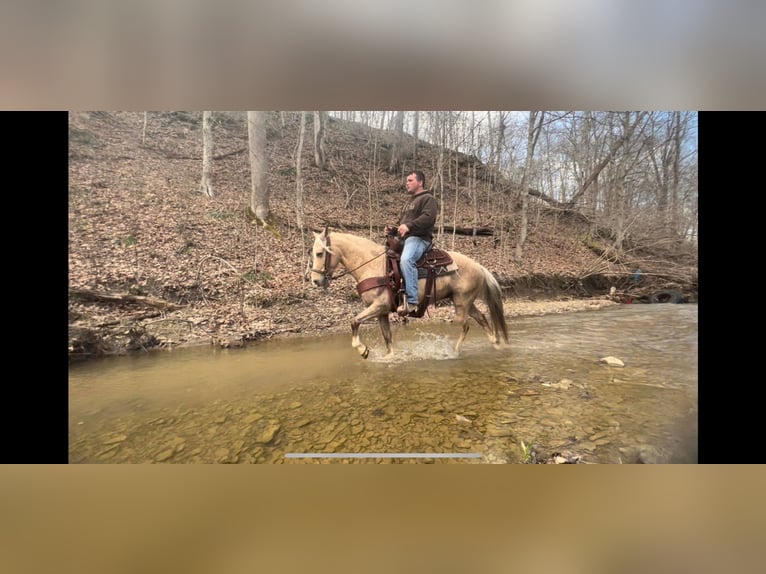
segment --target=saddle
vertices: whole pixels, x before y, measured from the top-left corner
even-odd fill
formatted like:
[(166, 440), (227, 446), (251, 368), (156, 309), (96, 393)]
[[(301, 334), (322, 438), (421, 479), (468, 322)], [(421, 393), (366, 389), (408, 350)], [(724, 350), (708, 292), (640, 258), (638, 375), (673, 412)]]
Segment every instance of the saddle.
[[(400, 260), (404, 242), (394, 235), (387, 235), (386, 240), (386, 276), (365, 279), (356, 286), (360, 295), (364, 292), (373, 288), (385, 286), (388, 290), (391, 308), (395, 309), (405, 298), (404, 284), (400, 268)], [(457, 267), (452, 258), (447, 252), (435, 247), (432, 242), (422, 256), (415, 264), (418, 271), (418, 279), (426, 278), (425, 296), (415, 311), (409, 315), (419, 318), (423, 316), (428, 306), (436, 302), (436, 277), (456, 271)]]

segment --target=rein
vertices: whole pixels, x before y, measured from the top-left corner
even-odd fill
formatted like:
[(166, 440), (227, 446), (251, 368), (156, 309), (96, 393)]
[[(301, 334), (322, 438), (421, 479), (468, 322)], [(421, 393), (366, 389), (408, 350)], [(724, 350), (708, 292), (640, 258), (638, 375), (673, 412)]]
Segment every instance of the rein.
[(328, 272), (331, 254), (328, 249), (331, 247), (329, 234), (326, 238), (326, 246), (325, 250), (327, 254), (324, 263), (324, 269), (320, 270), (315, 269), (312, 267), (311, 271), (317, 273), (324, 275), (327, 279), (329, 281), (336, 278), (342, 277), (349, 274), (367, 264), (382, 256), (386, 253), (386, 250), (372, 258), (349, 270), (348, 269), (333, 277), (330, 272)]

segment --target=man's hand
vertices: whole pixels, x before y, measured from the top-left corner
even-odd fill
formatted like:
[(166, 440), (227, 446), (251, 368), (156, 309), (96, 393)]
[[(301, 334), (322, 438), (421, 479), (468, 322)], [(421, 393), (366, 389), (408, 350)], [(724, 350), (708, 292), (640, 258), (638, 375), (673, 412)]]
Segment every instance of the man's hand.
[(405, 224), (401, 224), (398, 228), (398, 232), (399, 236), (403, 238), (407, 234), (410, 232), (409, 227)]

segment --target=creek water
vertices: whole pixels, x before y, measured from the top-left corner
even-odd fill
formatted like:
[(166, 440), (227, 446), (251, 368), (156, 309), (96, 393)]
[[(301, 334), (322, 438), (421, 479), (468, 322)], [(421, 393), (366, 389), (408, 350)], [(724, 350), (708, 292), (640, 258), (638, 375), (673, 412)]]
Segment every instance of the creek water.
[[(698, 305), (622, 305), (599, 310), (509, 319), (510, 347), (495, 351), (474, 322), (459, 357), (451, 351), (459, 327), (448, 323), (393, 325), (395, 358), (385, 360), (383, 342), (376, 324), (362, 325), (362, 338), (372, 349), (366, 362), (350, 347), (351, 334), (265, 341), (240, 349), (191, 348), (126, 357), (115, 357), (69, 366), (69, 462), (74, 463), (255, 463), (278, 464), (417, 463), (457, 464), (573, 461), (584, 463), (695, 463), (697, 459), (698, 357)], [(625, 366), (610, 366), (600, 360), (608, 355), (620, 359)]]

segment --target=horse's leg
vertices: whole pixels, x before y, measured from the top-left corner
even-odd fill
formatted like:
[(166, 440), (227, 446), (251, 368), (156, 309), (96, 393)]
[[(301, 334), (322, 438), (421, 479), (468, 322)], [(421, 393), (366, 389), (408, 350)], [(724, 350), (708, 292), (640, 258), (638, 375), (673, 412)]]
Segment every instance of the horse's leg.
[(454, 348), (456, 355), (459, 355), (463, 342), (465, 339), (470, 327), (468, 321), (468, 310), (465, 304), (459, 302), (453, 298), (453, 300), (455, 311), (455, 322), (461, 325), (461, 331)]
[(393, 352), (392, 337), (389, 318), (387, 313), (378, 317), (379, 326), (385, 342), (387, 351), (386, 358), (389, 358), (393, 356)]
[(485, 315), (476, 307), (475, 303), (472, 303), (468, 311), (469, 315), (481, 325), (485, 332), (488, 338), (495, 348), (499, 348), (498, 339), (497, 335), (491, 327)]
[(387, 303), (374, 303), (355, 316), (351, 323), (352, 331), (352, 347), (355, 348), (364, 359), (368, 358), (369, 354), (369, 349), (365, 344), (361, 342), (359, 335), (359, 328), (362, 323), (373, 318), (385, 315), (387, 321), (387, 315), (389, 307)]

